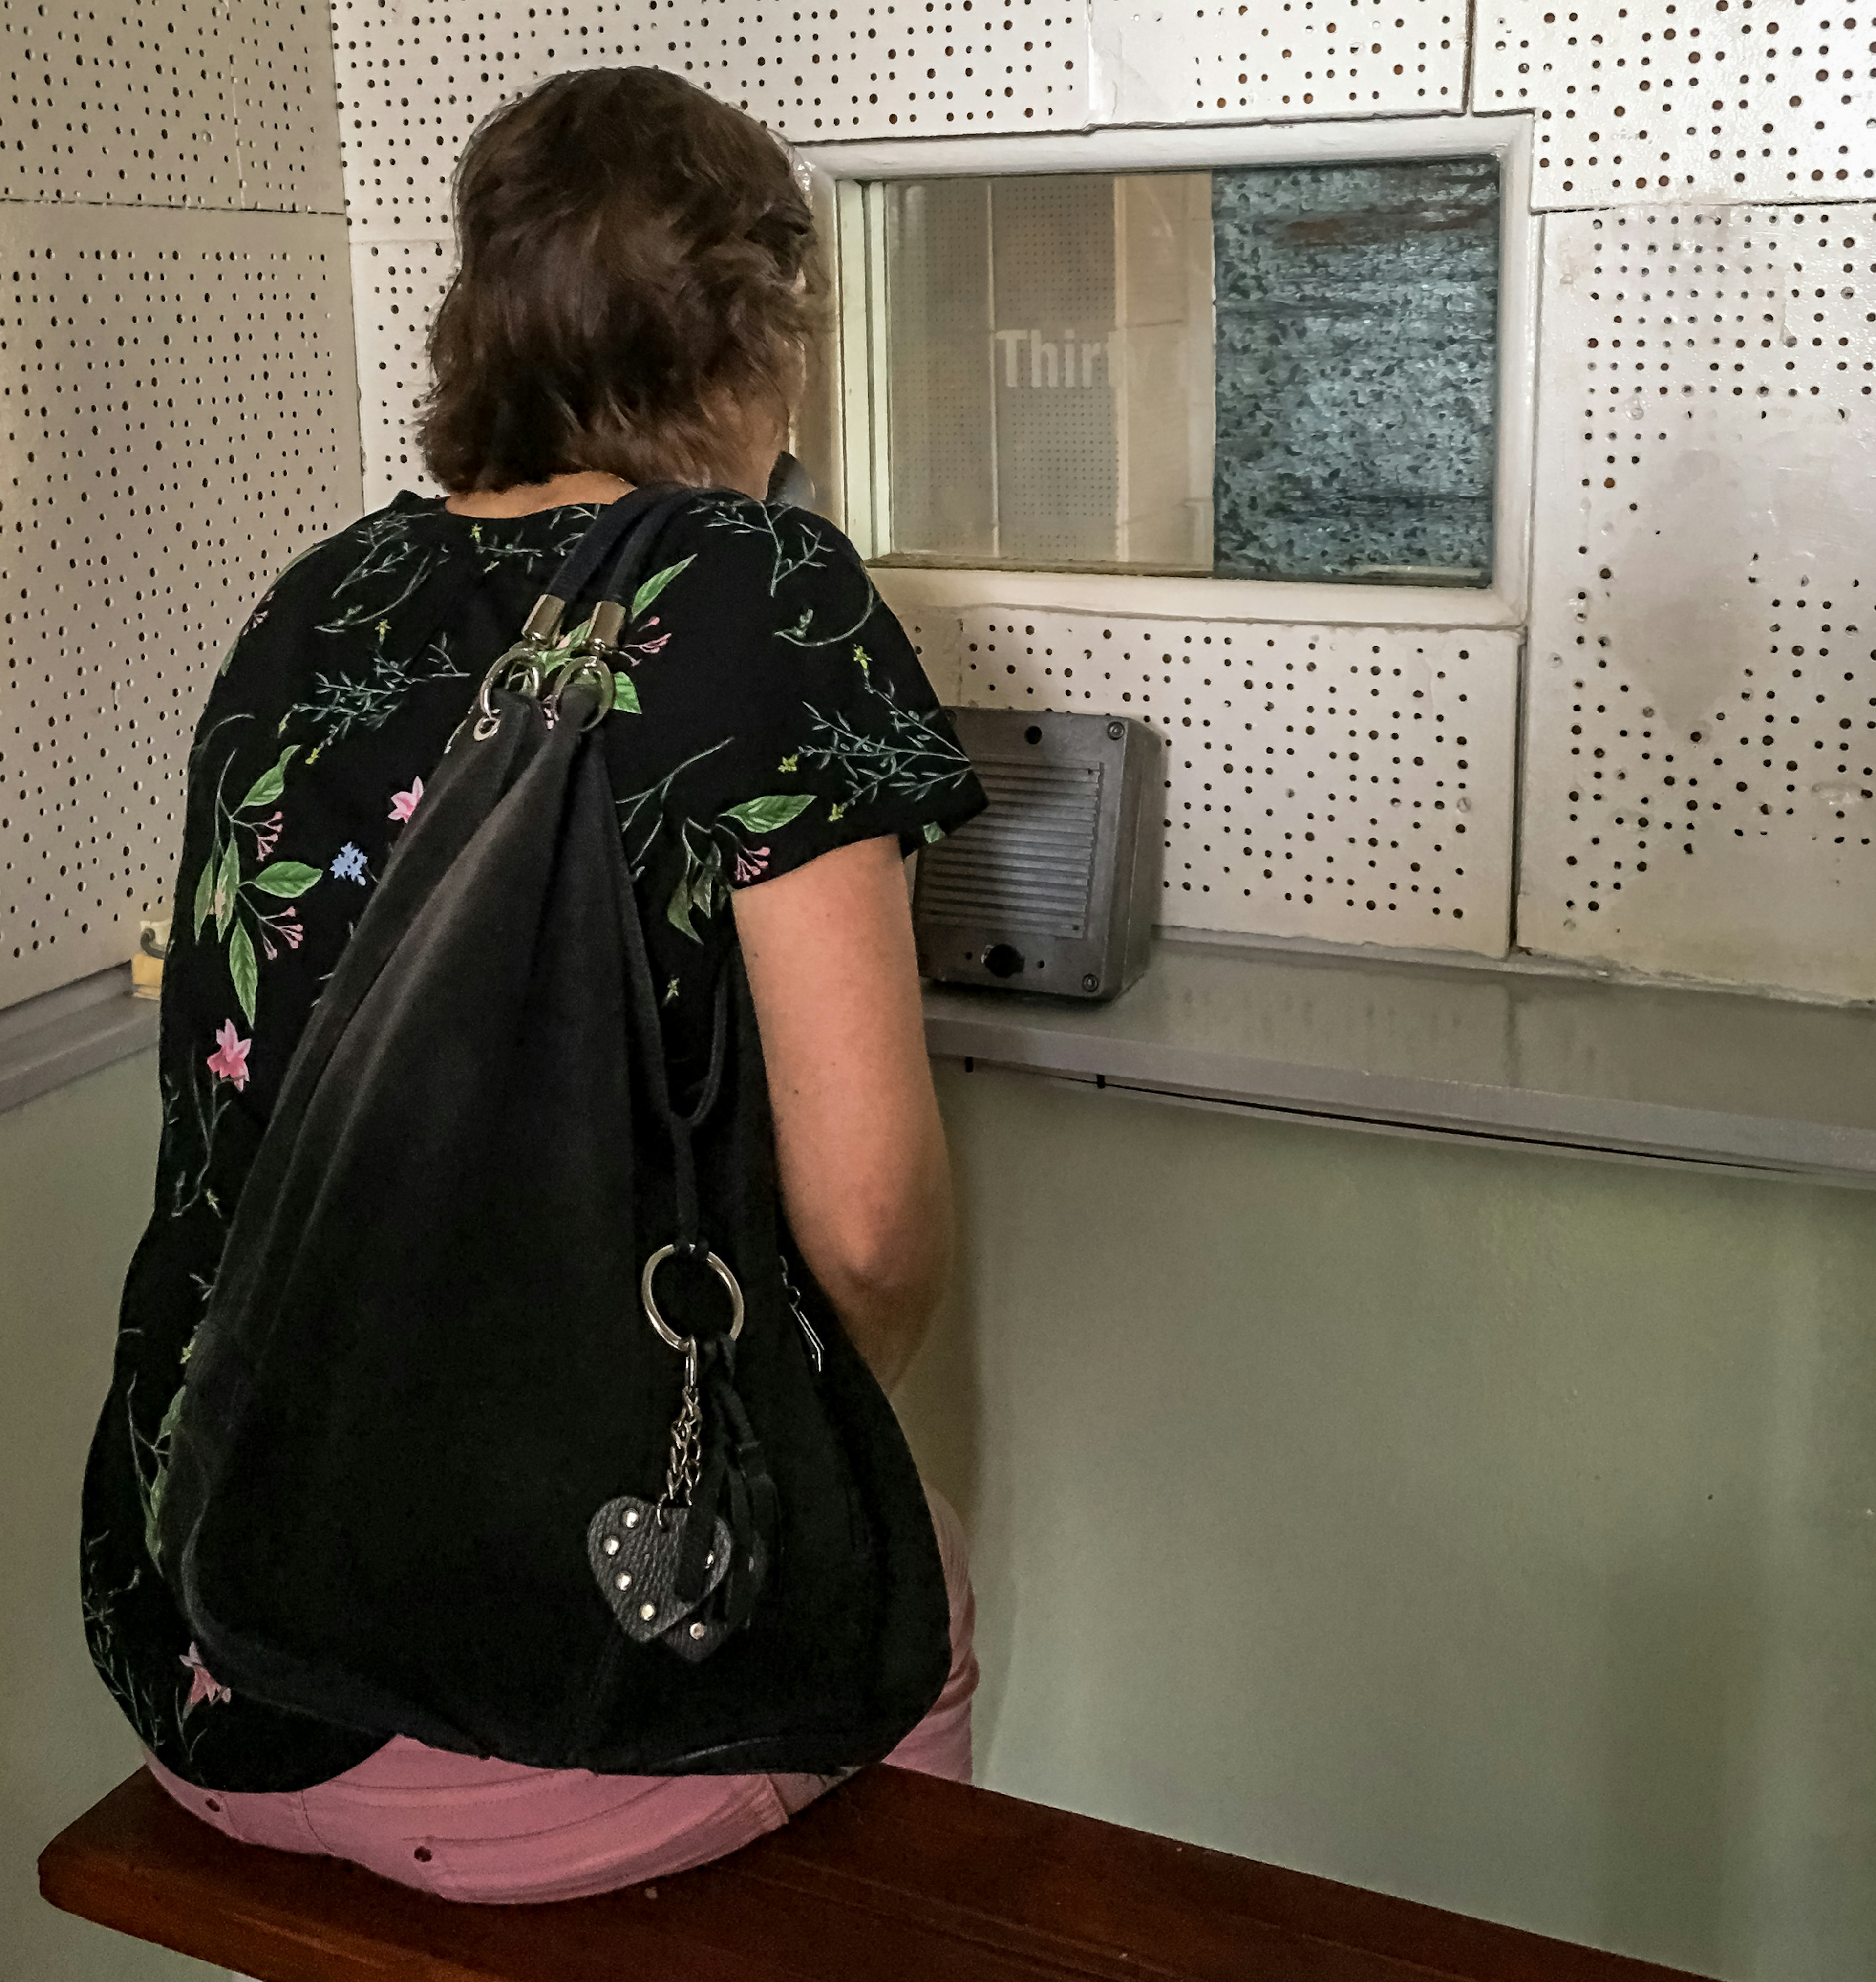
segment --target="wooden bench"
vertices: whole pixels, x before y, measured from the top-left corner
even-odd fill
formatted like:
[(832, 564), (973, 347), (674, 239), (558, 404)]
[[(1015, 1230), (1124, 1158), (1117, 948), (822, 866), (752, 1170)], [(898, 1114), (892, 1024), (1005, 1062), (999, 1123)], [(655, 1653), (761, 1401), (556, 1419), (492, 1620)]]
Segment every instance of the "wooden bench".
[(651, 1885), (551, 1906), (468, 1907), (415, 1893), (347, 1864), (232, 1844), (178, 1807), (141, 1770), (60, 1834), (38, 1860), (42, 1894), (62, 1909), (263, 1981), (618, 1982), (1125, 1982), (1133, 1977), (1245, 1982), (1689, 1982), (1682, 1974), (948, 1782), (881, 1767), (863, 1773), (785, 1827), (724, 1861)]

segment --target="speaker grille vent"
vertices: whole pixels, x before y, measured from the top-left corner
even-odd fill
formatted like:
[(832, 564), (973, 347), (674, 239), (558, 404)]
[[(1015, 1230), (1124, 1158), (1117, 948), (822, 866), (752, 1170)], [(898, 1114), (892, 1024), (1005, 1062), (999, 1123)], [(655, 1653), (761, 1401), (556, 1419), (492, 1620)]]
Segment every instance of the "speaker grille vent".
[(1085, 934), (1100, 807), (1101, 767), (980, 761), (975, 766), (989, 801), (987, 810), (921, 855), (919, 893), (922, 912), (938, 919), (1058, 937), (1079, 937)]

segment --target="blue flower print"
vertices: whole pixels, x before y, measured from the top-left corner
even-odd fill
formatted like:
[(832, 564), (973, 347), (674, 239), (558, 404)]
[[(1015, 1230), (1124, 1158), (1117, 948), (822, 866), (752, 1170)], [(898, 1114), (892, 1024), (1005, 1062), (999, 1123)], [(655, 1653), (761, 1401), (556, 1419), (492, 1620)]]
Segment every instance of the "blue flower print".
[(365, 885), (368, 879), (365, 854), (355, 845), (348, 843), (331, 863), (330, 871), (334, 877)]

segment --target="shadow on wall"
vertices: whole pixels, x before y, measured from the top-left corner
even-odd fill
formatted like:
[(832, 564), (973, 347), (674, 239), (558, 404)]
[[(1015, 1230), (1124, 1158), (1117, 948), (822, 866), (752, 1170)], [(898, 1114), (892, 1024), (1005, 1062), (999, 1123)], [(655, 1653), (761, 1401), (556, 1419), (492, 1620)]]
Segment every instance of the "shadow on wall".
[(971, 1521), (985, 1680), (976, 1757), (986, 1787), (1735, 1982), (1836, 1982), (1876, 1973), (1876, 1887), (1845, 1871), (1876, 1859), (1876, 1217), (1862, 1193), (1266, 1122), (1025, 1077), (945, 1066), (938, 1085), (960, 1186), (960, 1290), (898, 1400), (920, 1460)]
[[(984, 1527), (976, 1298), (973, 1277), (963, 1269), (975, 1246), (969, 1194), (956, 1149), (951, 1152), (956, 1244), (951, 1285), (919, 1356), (892, 1398), (922, 1475), (951, 1502), (974, 1543)], [(1007, 1561), (978, 1559), (974, 1552), (972, 1574), (977, 1610), (976, 1645), (982, 1675), (974, 1706), (973, 1737), (978, 1774), (997, 1720), (1011, 1650), (1010, 1638), (1018, 1607)]]
[(138, 1764), (136, 1740), (94, 1672), (83, 1639), (78, 1584), (80, 1480), (93, 1427), (108, 1383), (124, 1270), (149, 1212), (160, 1115), (152, 1053), (113, 1066), (0, 1116), (0, 1338), (8, 1378), (0, 1401), (0, 1504), (6, 1507), (5, 1551), (0, 1572), (0, 1698), (5, 1700), (3, 1790), (0, 1790), (0, 1975), (30, 1982), (213, 1982), (221, 1972), (49, 1908), (38, 1897), (34, 1864), (42, 1845)]

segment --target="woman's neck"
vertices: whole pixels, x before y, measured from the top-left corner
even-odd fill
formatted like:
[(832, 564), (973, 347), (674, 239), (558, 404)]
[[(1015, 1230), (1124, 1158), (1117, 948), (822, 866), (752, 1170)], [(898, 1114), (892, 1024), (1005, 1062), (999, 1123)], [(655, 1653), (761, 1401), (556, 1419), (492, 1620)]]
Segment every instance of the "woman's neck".
[[(472, 518), (514, 518), (558, 506), (586, 503), (610, 504), (629, 492), (633, 485), (609, 472), (576, 470), (537, 483), (514, 485), (503, 489), (459, 491), (448, 496), (443, 506), (450, 512)], [(765, 406), (757, 405), (721, 422), (725, 445), (718, 471), (710, 485), (733, 488), (758, 500), (764, 499), (778, 455), (788, 442), (787, 425)]]
[(628, 492), (632, 485), (611, 474), (595, 471), (580, 471), (558, 475), (540, 483), (515, 485), (504, 489), (458, 492), (447, 497), (443, 507), (454, 513), (475, 518), (506, 519), (517, 517), (562, 506), (590, 503), (609, 504)]

